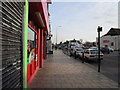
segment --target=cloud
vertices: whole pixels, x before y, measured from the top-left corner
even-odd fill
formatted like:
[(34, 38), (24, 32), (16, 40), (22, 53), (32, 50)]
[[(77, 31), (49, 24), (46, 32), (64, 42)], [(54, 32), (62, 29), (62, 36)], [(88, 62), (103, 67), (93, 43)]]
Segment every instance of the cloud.
[[(56, 27), (59, 25), (60, 25), (63, 27), (58, 29), (60, 30), (59, 35), (58, 41), (62, 41), (64, 40), (76, 38), (78, 39), (82, 39), (86, 41), (94, 41), (96, 39), (97, 35), (97, 30), (96, 30), (99, 25), (103, 27), (103, 30), (101, 34), (102, 35), (106, 34), (111, 27), (118, 27), (118, 7), (116, 2), (112, 3), (108, 3), (103, 2), (99, 3), (100, 2), (88, 3), (90, 2), (85, 3), (81, 2), (81, 3), (65, 3), (63, 4), (61, 3), (59, 4), (60, 5), (56, 4), (56, 8), (53, 8), (57, 11), (54, 11), (55, 16), (54, 14), (52, 17), (52, 30), (54, 33), (55, 34)], [(54, 39), (55, 41), (55, 36)], [(58, 7), (58, 11), (57, 9)], [(56, 13), (57, 12), (59, 13)]]
[(118, 2), (120, 0), (52, 0), (52, 2)]

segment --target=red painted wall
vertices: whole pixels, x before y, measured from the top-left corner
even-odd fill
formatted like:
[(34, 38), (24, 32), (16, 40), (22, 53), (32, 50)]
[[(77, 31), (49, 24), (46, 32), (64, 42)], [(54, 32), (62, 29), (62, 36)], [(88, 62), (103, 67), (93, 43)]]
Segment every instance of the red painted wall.
[[(36, 47), (37, 45), (36, 50), (36, 56), (37, 56), (34, 61), (30, 63), (27, 67), (28, 68), (27, 75), (28, 87), (30, 83), (34, 77), (39, 68), (42, 68), (43, 66), (44, 60), (46, 57), (46, 38), (45, 31), (46, 31), (48, 35), (49, 29), (49, 24), (48, 9), (47, 11), (48, 7), (47, 2), (30, 2), (29, 5), (30, 10), (29, 11), (29, 19), (31, 22), (32, 23), (31, 28), (35, 27), (33, 26), (37, 27), (36, 31), (35, 29), (37, 38), (36, 43), (37, 44)], [(36, 12), (39, 12), (41, 14), (42, 18), (43, 22), (44, 20), (45, 27), (41, 27), (40, 21), (39, 20), (36, 15)], [(41, 0), (43, 1), (45, 0)]]
[(40, 37), (41, 33), (40, 35), (40, 29), (38, 29), (38, 64), (40, 69), (41, 67), (41, 35)]
[(46, 59), (46, 35), (44, 33), (43, 37), (44, 41), (42, 42), (44, 43), (43, 50), (43, 58)]
[(46, 2), (46, 0), (41, 0), (44, 2), (42, 2), (43, 14), (44, 12), (45, 22), (47, 27), (46, 28), (48, 33), (50, 31), (49, 28), (50, 30), (49, 26), (49, 22), (48, 11), (48, 7), (46, 6), (48, 6)]

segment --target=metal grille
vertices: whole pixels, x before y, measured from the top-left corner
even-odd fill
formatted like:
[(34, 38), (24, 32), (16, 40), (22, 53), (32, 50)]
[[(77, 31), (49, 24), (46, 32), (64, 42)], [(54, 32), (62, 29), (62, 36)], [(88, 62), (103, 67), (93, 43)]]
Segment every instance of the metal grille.
[(22, 25), (23, 9), (24, 3), (20, 2), (2, 2), (2, 7), (1, 5), (2, 9), (2, 37), (0, 37), (0, 38), (2, 41), (2, 88), (19, 88), (23, 87), (23, 71), (22, 67), (23, 69), (22, 52)]
[(2, 89), (2, 39), (1, 41), (2, 33), (2, 7), (1, 6), (2, 4), (0, 0), (0, 90)]

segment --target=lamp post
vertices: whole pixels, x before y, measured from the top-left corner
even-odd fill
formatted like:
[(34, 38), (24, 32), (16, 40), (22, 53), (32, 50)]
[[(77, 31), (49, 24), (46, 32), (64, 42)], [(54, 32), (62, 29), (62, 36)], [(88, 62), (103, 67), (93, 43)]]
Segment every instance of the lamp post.
[(98, 26), (97, 30), (98, 34), (98, 72), (100, 72), (100, 62), (101, 64), (100, 55), (100, 32), (102, 31), (102, 27)]
[[(57, 44), (58, 34), (57, 29), (56, 27), (56, 46)], [(61, 27), (63, 26), (59, 26), (57, 27)]]
[(57, 27), (56, 29), (56, 46), (57, 44)]

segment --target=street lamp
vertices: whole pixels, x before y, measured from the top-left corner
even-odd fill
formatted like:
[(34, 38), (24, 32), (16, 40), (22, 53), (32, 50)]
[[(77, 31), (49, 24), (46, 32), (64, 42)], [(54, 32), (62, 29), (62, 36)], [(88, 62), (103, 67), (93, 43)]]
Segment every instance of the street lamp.
[(102, 31), (102, 27), (98, 26), (97, 30), (98, 34), (98, 72), (100, 72), (100, 62), (101, 64), (100, 55), (100, 32)]
[[(57, 46), (57, 41), (58, 37), (57, 28), (56, 29), (56, 44)], [(63, 26), (59, 26), (57, 27), (61, 27)]]

